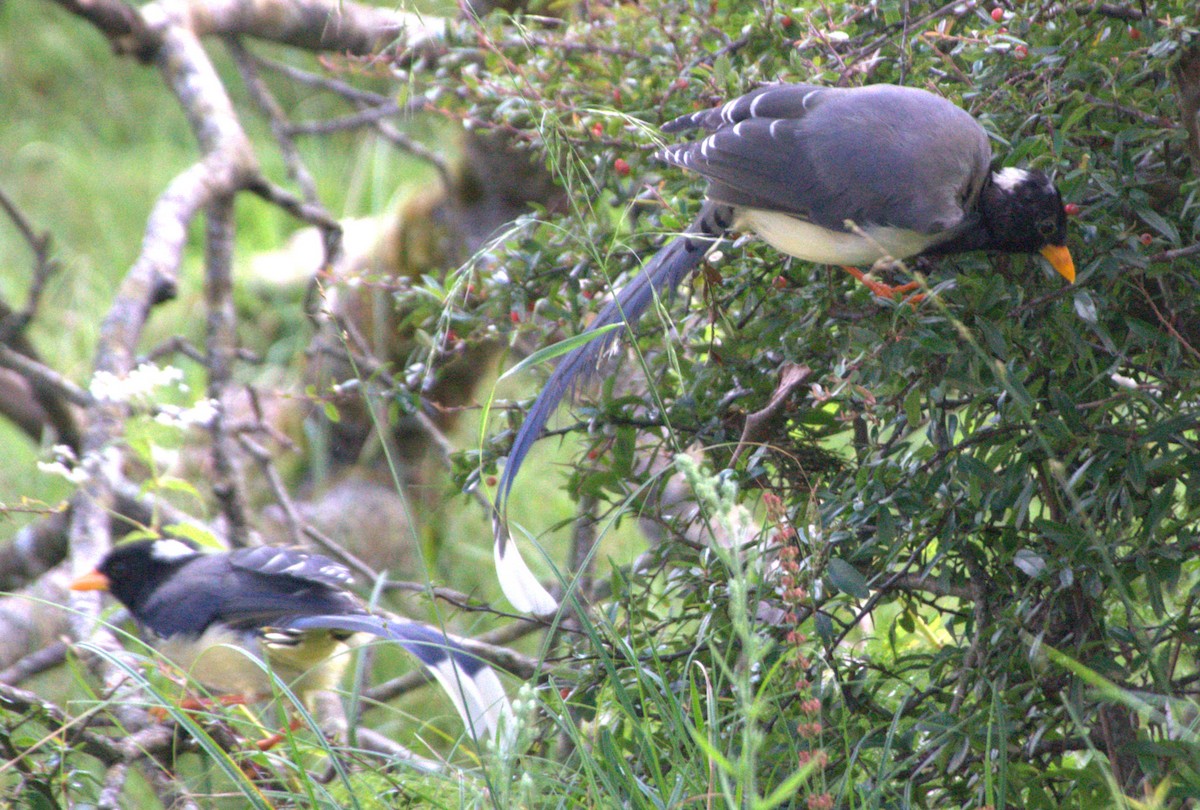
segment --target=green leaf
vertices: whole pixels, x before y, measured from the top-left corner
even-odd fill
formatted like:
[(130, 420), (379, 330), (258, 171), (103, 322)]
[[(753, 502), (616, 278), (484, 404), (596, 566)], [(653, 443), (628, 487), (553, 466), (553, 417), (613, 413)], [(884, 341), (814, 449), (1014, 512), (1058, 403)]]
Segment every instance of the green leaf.
[(1044, 569), (1046, 564), (1044, 558), (1040, 555), (1028, 549), (1019, 549), (1014, 556), (1013, 561), (1017, 568), (1031, 578), (1035, 579), (1041, 574)]
[(202, 501), (203, 499), (196, 487), (187, 480), (173, 476), (161, 476), (153, 480), (152, 484), (154, 489), (162, 491), (181, 493)]
[(568, 353), (579, 347), (592, 341), (603, 337), (614, 330), (624, 328), (624, 323), (615, 323), (593, 330), (589, 330), (558, 342), (534, 352), (513, 366), (500, 377), (498, 381), (504, 380), (520, 373), (527, 369)]
[(857, 598), (867, 598), (871, 594), (866, 580), (855, 567), (841, 558), (834, 557), (829, 560), (827, 567), (827, 572), (830, 582), (841, 591)]
[(164, 534), (192, 541), (201, 546), (221, 550), (225, 549), (216, 536), (212, 533), (199, 526), (185, 523), (175, 523), (164, 526)]
[(909, 429), (915, 429), (921, 422), (921, 392), (917, 387), (913, 387), (906, 396), (903, 403), (903, 408), (908, 424)]
[(1178, 233), (1174, 226), (1153, 210), (1149, 209), (1143, 209), (1138, 211), (1138, 215), (1148, 224), (1162, 235), (1171, 243), (1177, 245), (1180, 241)]

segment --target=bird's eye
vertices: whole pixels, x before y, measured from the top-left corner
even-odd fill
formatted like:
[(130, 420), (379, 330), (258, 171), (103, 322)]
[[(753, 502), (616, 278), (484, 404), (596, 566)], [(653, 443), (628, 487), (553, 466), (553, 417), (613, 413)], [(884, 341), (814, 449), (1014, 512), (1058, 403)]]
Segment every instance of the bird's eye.
[(1044, 237), (1048, 237), (1054, 234), (1057, 229), (1057, 224), (1055, 220), (1050, 218), (1046, 218), (1037, 222), (1037, 229), (1040, 235)]

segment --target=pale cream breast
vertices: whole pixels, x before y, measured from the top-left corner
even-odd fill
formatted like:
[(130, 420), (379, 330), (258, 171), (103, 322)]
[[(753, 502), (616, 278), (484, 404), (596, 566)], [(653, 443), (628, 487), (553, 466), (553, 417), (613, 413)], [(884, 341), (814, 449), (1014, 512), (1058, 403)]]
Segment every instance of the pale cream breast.
[(243, 633), (225, 628), (211, 627), (197, 640), (176, 636), (161, 640), (155, 645), (163, 656), (189, 677), (216, 693), (242, 695), (251, 700), (265, 699), (275, 693), (270, 672), (297, 694), (333, 688), (338, 684), (349, 660), (350, 644), (335, 638), (331, 631), (315, 630), (306, 632), (299, 643), (275, 644), (257, 634)]
[(883, 258), (903, 259), (920, 253), (938, 241), (939, 235), (924, 234), (892, 227), (870, 227), (864, 235), (852, 232), (834, 232), (784, 213), (759, 209), (739, 209), (735, 229), (752, 231), (779, 251), (810, 262), (868, 267)]

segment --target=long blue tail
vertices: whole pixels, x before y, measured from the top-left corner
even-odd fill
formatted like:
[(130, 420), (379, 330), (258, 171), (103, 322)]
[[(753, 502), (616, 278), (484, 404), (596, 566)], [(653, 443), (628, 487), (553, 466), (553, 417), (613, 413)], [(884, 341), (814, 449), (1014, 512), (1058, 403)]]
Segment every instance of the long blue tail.
[(437, 629), (411, 621), (385, 618), (374, 614), (330, 614), (295, 617), (280, 623), (280, 627), (304, 630), (317, 628), (342, 630), (354, 633), (367, 633), (396, 643), (419, 660), (450, 697), (471, 734), (481, 739), (495, 734), (500, 726), (500, 718), (511, 713), (511, 707), (496, 673), (475, 654)]
[[(508, 498), (521, 465), (551, 416), (578, 379), (593, 370), (605, 349), (623, 330), (617, 329), (578, 347), (560, 361), (531, 407), (515, 439), (499, 483), (493, 519), (496, 567), (502, 589), (512, 605), (522, 612), (552, 616), (558, 604), (528, 569), (514, 543), (509, 542), (505, 511)], [(697, 217), (685, 232), (659, 251), (635, 278), (604, 308), (586, 330), (592, 333), (614, 324), (624, 324), (631, 329), (656, 298), (675, 289), (700, 264), (709, 248), (722, 237), (731, 224), (732, 212), (727, 206), (706, 202)]]

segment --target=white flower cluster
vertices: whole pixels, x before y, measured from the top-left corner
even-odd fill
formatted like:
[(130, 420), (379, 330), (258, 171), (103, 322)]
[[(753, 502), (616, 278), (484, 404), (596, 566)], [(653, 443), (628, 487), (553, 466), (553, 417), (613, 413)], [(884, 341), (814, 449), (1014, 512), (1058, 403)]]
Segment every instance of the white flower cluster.
[(188, 388), (183, 382), (184, 375), (181, 369), (171, 366), (162, 368), (150, 363), (143, 363), (123, 378), (106, 371), (97, 371), (88, 387), (90, 392), (98, 401), (119, 402), (130, 402), (149, 398), (156, 389), (172, 385), (185, 392)]
[(193, 427), (210, 427), (219, 414), (219, 404), (213, 399), (203, 399), (188, 408), (155, 402), (155, 393), (160, 389), (172, 387), (183, 393), (190, 389), (184, 382), (184, 372), (175, 366), (159, 367), (151, 363), (143, 363), (123, 377), (104, 371), (96, 372), (89, 386), (90, 393), (99, 401), (136, 404), (152, 409), (156, 422), (164, 425), (184, 428)]
[(45, 462), (38, 462), (37, 467), (41, 472), (62, 477), (73, 484), (79, 485), (87, 481), (88, 475), (80, 464), (72, 449), (68, 446), (59, 444), (53, 447), (54, 460)]
[(216, 400), (210, 399), (201, 399), (188, 409), (172, 405), (159, 405), (154, 418), (157, 422), (164, 425), (182, 427), (199, 427), (206, 428), (211, 426), (219, 415), (219, 406)]

